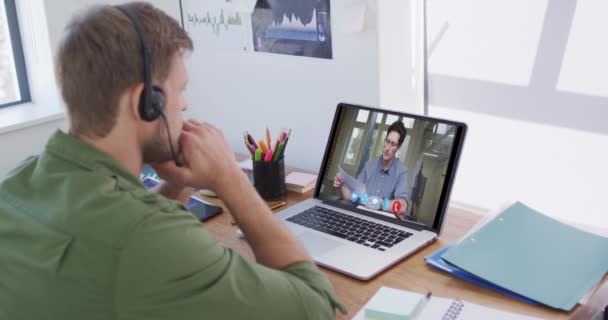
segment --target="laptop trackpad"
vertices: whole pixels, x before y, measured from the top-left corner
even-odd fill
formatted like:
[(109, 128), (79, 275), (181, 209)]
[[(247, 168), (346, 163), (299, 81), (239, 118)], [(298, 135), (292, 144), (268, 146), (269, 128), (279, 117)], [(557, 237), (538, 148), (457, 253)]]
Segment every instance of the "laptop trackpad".
[(306, 232), (297, 236), (304, 244), (306, 248), (313, 257), (316, 256), (318, 257), (344, 244), (340, 242), (336, 241), (323, 237), (311, 232)]

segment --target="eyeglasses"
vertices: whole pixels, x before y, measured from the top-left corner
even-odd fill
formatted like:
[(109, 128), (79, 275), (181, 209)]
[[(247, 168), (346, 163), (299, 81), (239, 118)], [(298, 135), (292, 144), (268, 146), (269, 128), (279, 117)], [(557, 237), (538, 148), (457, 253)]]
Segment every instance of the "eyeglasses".
[(387, 144), (393, 147), (398, 147), (398, 143), (392, 141), (388, 138), (385, 138), (384, 140), (385, 144)]

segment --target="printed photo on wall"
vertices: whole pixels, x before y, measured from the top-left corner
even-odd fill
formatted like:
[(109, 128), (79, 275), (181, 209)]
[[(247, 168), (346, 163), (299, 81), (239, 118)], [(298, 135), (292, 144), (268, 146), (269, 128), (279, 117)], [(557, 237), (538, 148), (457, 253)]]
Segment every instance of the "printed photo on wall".
[(330, 8), (329, 0), (257, 0), (252, 16), (252, 31), (254, 50), (258, 52), (263, 52), (328, 59), (332, 59), (332, 46)]

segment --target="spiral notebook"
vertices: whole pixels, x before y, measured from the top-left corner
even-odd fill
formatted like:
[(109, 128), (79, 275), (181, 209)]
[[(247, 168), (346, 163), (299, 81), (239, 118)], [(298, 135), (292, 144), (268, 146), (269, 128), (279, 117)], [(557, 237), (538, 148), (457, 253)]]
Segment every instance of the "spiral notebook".
[[(489, 319), (496, 320), (540, 320), (541, 318), (533, 317), (486, 307), (470, 302), (457, 299), (452, 299), (432, 296), (426, 304), (415, 320), (485, 320)], [(354, 316), (353, 320), (366, 320), (365, 311), (368, 306), (369, 302)], [(410, 297), (413, 292), (402, 290), (404, 297)], [(424, 294), (419, 293), (421, 300)]]

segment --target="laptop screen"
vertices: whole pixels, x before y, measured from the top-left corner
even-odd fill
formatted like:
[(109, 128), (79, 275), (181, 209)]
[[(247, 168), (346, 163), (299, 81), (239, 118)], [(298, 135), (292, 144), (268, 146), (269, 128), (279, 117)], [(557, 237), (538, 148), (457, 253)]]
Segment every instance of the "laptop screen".
[(320, 173), (320, 179), (315, 192), (315, 197), (329, 203), (363, 214), (401, 225), (414, 226), (439, 232), (448, 200), (450, 188), (466, 129), (464, 124), (450, 121), (352, 105), (340, 104), (337, 109)]

